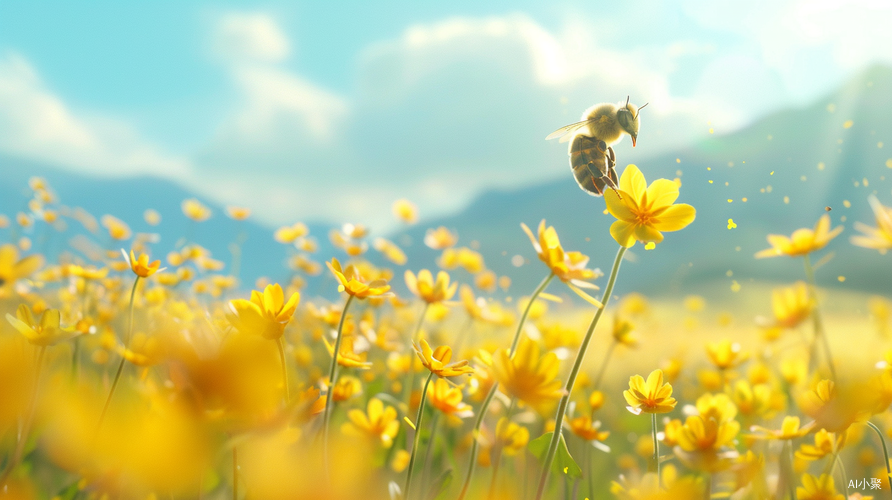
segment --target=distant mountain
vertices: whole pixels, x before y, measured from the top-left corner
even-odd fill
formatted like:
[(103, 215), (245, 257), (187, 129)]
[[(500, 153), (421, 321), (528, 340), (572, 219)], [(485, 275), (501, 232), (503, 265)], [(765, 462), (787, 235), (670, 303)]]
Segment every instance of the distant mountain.
[[(242, 247), (241, 277), (246, 286), (251, 286), (256, 278), (263, 276), (286, 281), (289, 275), (285, 265), (289, 247), (273, 241), (274, 228), (249, 220), (237, 222), (227, 217), (224, 208), (199, 196), (170, 181), (147, 176), (114, 178), (90, 177), (38, 163), (0, 155), (0, 171), (2, 175), (0, 186), (0, 212), (14, 219), (17, 212), (27, 212), (27, 202), (30, 196), (28, 181), (33, 175), (45, 178), (64, 206), (83, 208), (98, 219), (107, 214), (113, 215), (128, 224), (133, 231), (159, 234), (160, 240), (156, 247), (160, 253), (153, 257), (163, 258), (179, 240), (191, 232), (190, 239), (210, 250), (214, 258), (226, 262), (228, 271), (232, 258), (229, 246), (243, 230), (247, 238)], [(211, 219), (192, 225), (180, 210), (182, 200), (196, 198), (213, 210)], [(88, 234), (77, 221), (68, 221), (66, 230), (61, 237), (54, 234), (46, 250), (52, 260), (64, 243), (77, 234)], [(328, 239), (328, 225), (307, 223), (311, 234), (319, 241), (321, 255), (330, 256), (333, 251)], [(157, 226), (150, 226), (144, 220), (144, 211), (152, 208), (161, 214), (162, 222)], [(41, 250), (42, 229), (38, 228), (33, 234), (27, 234), (34, 242), (33, 250)], [(103, 245), (108, 244), (107, 232), (97, 241)]]
[[(665, 234), (666, 240), (651, 252), (639, 245), (632, 248), (636, 261), (623, 264), (618, 292), (637, 290), (650, 294), (695, 291), (699, 285), (724, 280), (730, 287), (734, 279), (744, 286), (751, 280), (787, 281), (804, 278), (801, 260), (784, 257), (757, 260), (752, 255), (767, 247), (766, 234), (790, 234), (799, 227), (812, 227), (829, 206), (834, 227), (841, 224), (846, 228), (817, 258), (834, 251), (835, 256), (817, 272), (819, 283), (889, 293), (892, 289), (892, 255), (882, 256), (875, 251), (852, 246), (848, 241), (855, 221), (875, 225), (866, 197), (874, 192), (885, 205), (892, 205), (892, 161), (892, 68), (880, 66), (869, 69), (832, 94), (804, 108), (778, 111), (733, 134), (711, 136), (691, 147), (653, 157), (647, 157), (647, 123), (644, 119), (637, 149), (617, 159), (620, 172), (629, 163), (636, 163), (650, 182), (657, 178), (682, 179), (679, 202), (692, 204), (697, 210), (696, 222), (681, 232)], [(565, 161), (567, 173), (563, 179), (515, 191), (495, 191), (484, 194), (460, 214), (429, 222), (426, 227), (442, 225), (457, 230), (463, 242), (477, 241), (489, 267), (498, 273), (512, 276), (514, 293), (528, 293), (542, 277), (543, 270), (519, 224), (524, 222), (533, 229), (544, 218), (555, 226), (566, 249), (579, 250), (592, 257), (592, 263), (607, 272), (617, 248), (608, 231), (614, 217), (604, 214), (604, 200), (588, 196), (575, 185), (563, 148), (555, 148), (556, 161)], [(517, 253), (534, 262), (516, 269), (511, 265), (511, 258)], [(417, 262), (427, 254), (416, 247), (410, 251), (410, 262)], [(425, 231), (421, 227), (407, 234), (417, 242)], [(727, 219), (732, 219), (738, 226), (729, 231)]]
[[(735, 280), (745, 287), (751, 280), (790, 281), (804, 278), (800, 259), (779, 258), (756, 260), (753, 254), (767, 247), (766, 234), (789, 234), (799, 227), (812, 227), (829, 206), (834, 226), (843, 224), (846, 231), (817, 256), (836, 255), (818, 271), (820, 284), (887, 293), (892, 289), (892, 257), (850, 245), (855, 220), (874, 225), (866, 196), (875, 192), (883, 204), (892, 204), (892, 161), (892, 68), (879, 66), (869, 69), (832, 94), (806, 107), (779, 111), (729, 135), (715, 135), (671, 154), (647, 155), (647, 123), (645, 118), (637, 148), (617, 158), (620, 172), (629, 163), (636, 163), (650, 182), (659, 177), (682, 180), (680, 201), (697, 207), (697, 221), (679, 233), (666, 233), (666, 240), (651, 252), (637, 244), (622, 268), (617, 293), (637, 290), (650, 295), (703, 292), (724, 281), (729, 288)], [(408, 269), (434, 268), (437, 253), (422, 245), (425, 229), (442, 225), (458, 231), (461, 245), (477, 244), (489, 268), (513, 279), (510, 294), (527, 294), (545, 274), (520, 226), (521, 221), (534, 229), (543, 218), (556, 228), (566, 249), (581, 251), (592, 257), (591, 264), (607, 272), (617, 248), (608, 231), (613, 218), (604, 214), (604, 200), (586, 195), (572, 180), (564, 146), (555, 144), (554, 162), (565, 164), (565, 177), (518, 190), (485, 192), (460, 213), (420, 224), (390, 238), (403, 246), (409, 257)], [(108, 212), (128, 223), (134, 231), (160, 233), (164, 252), (187, 232), (187, 220), (180, 210), (181, 201), (195, 196), (175, 183), (148, 177), (111, 179), (87, 177), (19, 159), (0, 156), (0, 212), (12, 216), (25, 207), (28, 177), (35, 175), (46, 177), (65, 205), (82, 207), (98, 217)], [(288, 270), (283, 266), (287, 250), (271, 239), (274, 228), (248, 221), (243, 226), (247, 233), (242, 270), (243, 283), (250, 285), (258, 276), (287, 280)], [(235, 222), (226, 217), (221, 206), (202, 200), (214, 209), (214, 217), (198, 225), (194, 238), (227, 264), (231, 259), (228, 246), (238, 232)], [(330, 224), (309, 224), (319, 243), (318, 261), (336, 255), (327, 237)], [(151, 207), (162, 213), (163, 223), (154, 229), (143, 222), (143, 211)], [(401, 269), (396, 270), (395, 288), (403, 290)], [(511, 263), (516, 254), (528, 260), (518, 268)], [(453, 274), (460, 281), (471, 280), (462, 270)], [(324, 277), (312, 280), (310, 290), (320, 290), (319, 283)], [(733, 219), (738, 227), (728, 230), (728, 219)], [(375, 251), (369, 252), (373, 261), (382, 262)]]

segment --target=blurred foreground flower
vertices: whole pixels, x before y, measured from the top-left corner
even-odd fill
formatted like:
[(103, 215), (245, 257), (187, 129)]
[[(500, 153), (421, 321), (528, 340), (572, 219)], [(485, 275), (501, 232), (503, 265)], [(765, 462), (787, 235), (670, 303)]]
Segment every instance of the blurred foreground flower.
[(21, 259), (18, 258), (18, 250), (16, 246), (12, 244), (0, 245), (0, 298), (9, 297), (13, 289), (14, 284), (20, 279), (25, 278), (29, 276), (43, 266), (44, 262), (43, 256), (35, 254)]
[(300, 295), (297, 291), (291, 295), (286, 302), (284, 298), (284, 293), (280, 285), (276, 283), (265, 287), (264, 292), (252, 291), (250, 300), (236, 299), (229, 302), (229, 309), (226, 313), (229, 321), (236, 329), (246, 334), (255, 334), (270, 340), (278, 340), (284, 333), (285, 328), (292, 319), (300, 299)]
[(26, 338), (28, 342), (34, 345), (43, 347), (50, 346), (77, 336), (79, 332), (72, 327), (63, 328), (60, 323), (61, 319), (60, 310), (50, 309), (43, 311), (39, 321), (36, 320), (29, 305), (21, 304), (17, 309), (15, 317), (7, 313), (6, 318), (9, 323)]
[(507, 349), (500, 350), (493, 357), (492, 367), (495, 378), (499, 383), (500, 389), (511, 397), (516, 398), (532, 407), (541, 414), (545, 414), (551, 411), (555, 402), (562, 396), (561, 381), (557, 378), (560, 367), (560, 363), (555, 353), (551, 352), (541, 355), (539, 345), (525, 336), (521, 341), (513, 358)]

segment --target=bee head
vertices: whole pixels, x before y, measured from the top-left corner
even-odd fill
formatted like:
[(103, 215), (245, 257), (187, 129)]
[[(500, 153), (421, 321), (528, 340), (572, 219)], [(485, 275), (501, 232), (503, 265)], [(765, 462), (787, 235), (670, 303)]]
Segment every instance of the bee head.
[(629, 96), (624, 104), (621, 103), (617, 112), (617, 119), (623, 130), (631, 136), (633, 147), (635, 146), (639, 129), (639, 114), (640, 110), (647, 106), (647, 103), (639, 108), (629, 102)]

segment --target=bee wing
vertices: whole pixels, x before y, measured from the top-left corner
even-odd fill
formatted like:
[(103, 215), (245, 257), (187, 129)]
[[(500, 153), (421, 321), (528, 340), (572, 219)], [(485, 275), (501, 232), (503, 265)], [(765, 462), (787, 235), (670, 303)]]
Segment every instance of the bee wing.
[(546, 138), (546, 140), (556, 139), (554, 138), (562, 137), (560, 142), (565, 142), (572, 138), (573, 133), (586, 126), (593, 120), (585, 120), (583, 121), (577, 122), (560, 128), (550, 134)]

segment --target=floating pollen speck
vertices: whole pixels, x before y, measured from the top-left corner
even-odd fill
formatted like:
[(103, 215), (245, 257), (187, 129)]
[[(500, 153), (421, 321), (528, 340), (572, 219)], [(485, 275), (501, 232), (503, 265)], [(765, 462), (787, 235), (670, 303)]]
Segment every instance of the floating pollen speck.
[(851, 128), (853, 125), (853, 120), (848, 120), (843, 123), (843, 128), (846, 129)]
[(789, 196), (785, 196), (784, 199), (783, 198), (785, 204), (789, 204), (790, 198), (789, 200)]
[(837, 278), (839, 282), (844, 282), (846, 280), (845, 276), (840, 275), (840, 276)]
[(734, 220), (729, 218), (728, 221), (727, 227), (729, 230), (733, 229), (737, 227), (737, 224), (733, 221)]
[(653, 242), (649, 242), (645, 244), (645, 250), (653, 250), (656, 246), (657, 245)]
[(850, 208), (851, 206), (851, 202), (848, 200), (844, 200), (843, 202), (843, 206), (846, 208)]
[(738, 281), (734, 280), (733, 279), (731, 287), (731, 291), (736, 293), (740, 291), (741, 287), (741, 286)]

